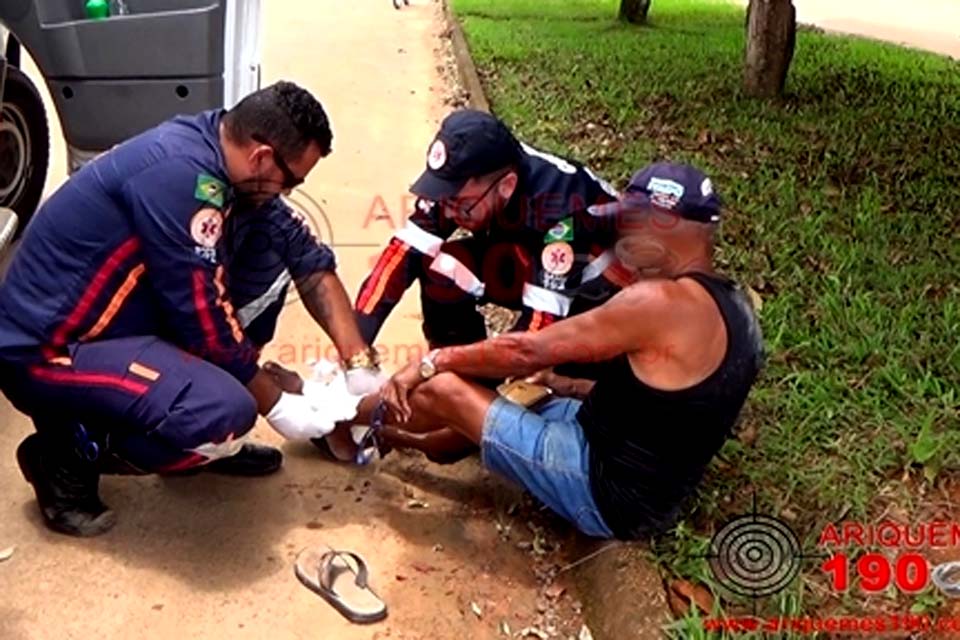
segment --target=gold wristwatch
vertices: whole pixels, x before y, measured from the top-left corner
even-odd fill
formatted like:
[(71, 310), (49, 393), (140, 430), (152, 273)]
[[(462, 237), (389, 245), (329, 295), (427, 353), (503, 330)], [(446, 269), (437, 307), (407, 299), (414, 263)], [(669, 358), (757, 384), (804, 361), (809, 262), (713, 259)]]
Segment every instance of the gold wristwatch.
[(440, 349), (434, 349), (425, 356), (420, 362), (419, 371), (420, 375), (424, 380), (429, 379), (437, 373), (437, 368), (434, 360)]

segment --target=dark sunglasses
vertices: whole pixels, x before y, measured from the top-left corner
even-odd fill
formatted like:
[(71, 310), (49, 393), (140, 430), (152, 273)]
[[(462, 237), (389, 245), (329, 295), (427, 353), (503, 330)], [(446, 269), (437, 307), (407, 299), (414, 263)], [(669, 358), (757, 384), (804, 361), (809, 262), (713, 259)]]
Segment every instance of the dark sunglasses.
[(305, 177), (298, 177), (290, 168), (282, 156), (269, 141), (258, 135), (252, 135), (251, 138), (255, 141), (270, 147), (274, 161), (276, 165), (283, 175), (283, 182), (281, 185), (282, 191), (291, 190), (304, 183)]

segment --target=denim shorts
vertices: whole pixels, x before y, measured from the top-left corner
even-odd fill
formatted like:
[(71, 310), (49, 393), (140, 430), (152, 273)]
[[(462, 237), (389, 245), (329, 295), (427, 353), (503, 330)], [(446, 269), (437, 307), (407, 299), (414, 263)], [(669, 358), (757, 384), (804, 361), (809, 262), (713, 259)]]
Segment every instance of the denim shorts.
[(482, 438), (482, 460), (486, 467), (522, 486), (555, 512), (572, 523), (586, 535), (601, 538), (612, 538), (613, 534), (600, 515), (592, 494), (589, 469), (589, 447), (582, 429), (575, 416), (581, 404), (579, 400), (564, 398), (552, 399), (535, 410), (530, 410), (499, 397), (493, 401), (485, 417)]

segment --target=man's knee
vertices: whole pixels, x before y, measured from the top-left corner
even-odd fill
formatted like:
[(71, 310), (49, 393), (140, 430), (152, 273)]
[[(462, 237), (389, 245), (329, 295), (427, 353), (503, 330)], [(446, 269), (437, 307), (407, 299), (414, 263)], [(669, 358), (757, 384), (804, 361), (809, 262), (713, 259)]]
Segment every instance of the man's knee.
[(457, 398), (462, 396), (466, 388), (466, 382), (456, 374), (448, 372), (444, 372), (436, 375), (418, 387), (412, 398), (415, 408), (419, 406), (427, 409), (443, 402), (456, 402)]

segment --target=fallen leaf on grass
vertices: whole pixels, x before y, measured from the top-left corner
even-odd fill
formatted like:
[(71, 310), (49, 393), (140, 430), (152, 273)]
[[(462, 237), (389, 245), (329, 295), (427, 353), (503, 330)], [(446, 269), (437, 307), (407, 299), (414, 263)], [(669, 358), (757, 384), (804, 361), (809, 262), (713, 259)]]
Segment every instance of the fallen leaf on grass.
[(0, 562), (4, 562), (12, 557), (15, 551), (16, 547), (15, 546), (11, 546), (0, 551)]
[(746, 425), (738, 431), (737, 436), (738, 439), (743, 445), (748, 447), (753, 446), (757, 439), (758, 435), (758, 430), (755, 424), (751, 423)]
[(712, 595), (703, 585), (697, 585), (685, 580), (674, 580), (670, 585), (668, 591), (668, 603), (675, 616), (682, 617), (689, 613), (690, 606), (696, 606), (701, 614), (709, 614), (713, 611), (714, 600)]

